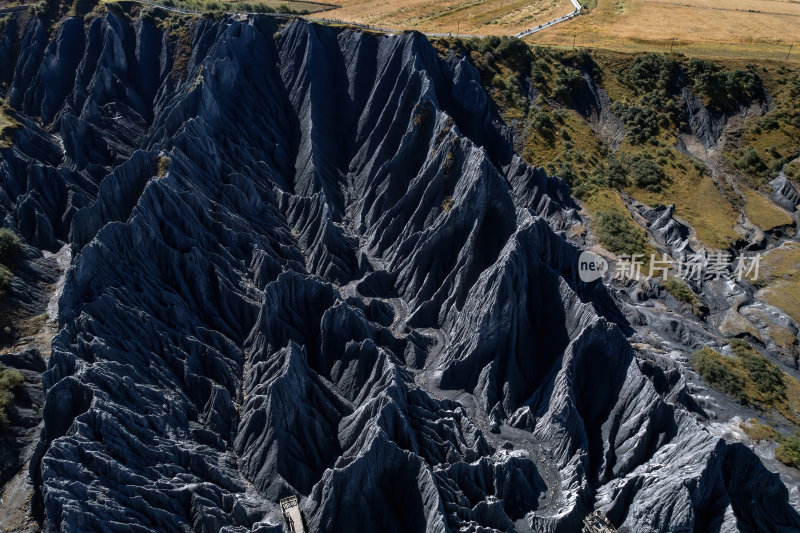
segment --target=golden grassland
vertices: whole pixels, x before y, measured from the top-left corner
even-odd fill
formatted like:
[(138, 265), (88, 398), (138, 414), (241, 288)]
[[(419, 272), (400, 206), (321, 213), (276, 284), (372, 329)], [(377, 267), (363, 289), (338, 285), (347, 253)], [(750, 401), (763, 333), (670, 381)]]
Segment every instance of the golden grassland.
[(324, 16), (345, 21), (395, 29), (408, 29), (436, 33), (454, 33), (484, 35), (512, 35), (569, 13), (573, 8), (569, 0), (537, 0), (532, 2), (528, 0), (446, 0), (434, 2), (427, 0), (399, 0), (395, 1), (355, 0), (336, 0), (331, 2), (342, 7), (325, 12)]
[(696, 231), (696, 236), (702, 243), (713, 248), (724, 249), (739, 237), (734, 230), (739, 214), (730, 197), (723, 195), (717, 187), (711, 177), (694, 166), (688, 156), (676, 150), (670, 150), (667, 162), (662, 167), (671, 180), (670, 184), (659, 192), (652, 192), (644, 189), (630, 188), (634, 198), (648, 205), (675, 204), (675, 214), (690, 224)]
[(781, 226), (789, 225), (793, 223), (793, 219), (784, 211), (755, 191), (742, 187), (745, 199), (744, 211), (749, 220), (765, 232)]
[[(791, 43), (800, 43), (800, 3), (775, 0), (730, 0), (597, 0), (597, 7), (589, 10), (574, 19), (526, 38), (530, 43), (555, 45), (564, 47), (579, 46), (630, 52), (655, 51), (673, 51), (692, 56), (734, 59), (769, 59), (780, 61), (785, 59)], [(796, 46), (789, 60), (800, 63), (800, 51)]]
[(787, 243), (767, 252), (762, 256), (759, 273), (760, 285), (764, 287), (760, 293), (767, 302), (783, 310), (795, 321), (800, 321), (800, 243)]

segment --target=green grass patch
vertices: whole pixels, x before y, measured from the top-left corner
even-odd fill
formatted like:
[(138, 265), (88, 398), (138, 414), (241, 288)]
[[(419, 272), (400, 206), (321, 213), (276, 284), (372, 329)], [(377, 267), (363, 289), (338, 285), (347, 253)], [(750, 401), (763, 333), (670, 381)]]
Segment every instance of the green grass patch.
[(630, 214), (611, 208), (600, 211), (597, 215), (596, 225), (598, 238), (601, 244), (610, 251), (619, 255), (645, 254), (647, 241), (643, 229), (634, 222)]
[(4, 426), (8, 424), (8, 409), (14, 404), (14, 393), (24, 382), (23, 376), (16, 370), (0, 367), (0, 426)]
[(11, 136), (14, 130), (20, 127), (20, 125), (10, 114), (10, 109), (5, 102), (0, 102), (0, 148), (8, 148), (11, 144)]
[(778, 227), (792, 225), (793, 220), (787, 213), (755, 191), (749, 189), (743, 188), (745, 199), (744, 211), (749, 220), (763, 231), (769, 231)]
[(687, 284), (673, 278), (669, 278), (661, 282), (665, 289), (677, 300), (691, 307), (693, 314), (700, 317), (706, 310), (706, 309), (702, 302)]
[(711, 248), (726, 249), (740, 237), (734, 230), (739, 216), (739, 212), (733, 201), (739, 198), (731, 191), (721, 191), (702, 165), (690, 157), (671, 148), (663, 148), (651, 151), (651, 156), (657, 163), (661, 160), (660, 164), (669, 178), (668, 184), (658, 192), (632, 186), (629, 190), (634, 198), (648, 205), (675, 204), (675, 215), (684, 220), (695, 229), (697, 238)]
[(742, 405), (751, 405), (763, 410), (776, 410), (794, 424), (800, 423), (800, 383), (759, 353), (749, 344), (738, 339), (732, 339), (730, 345), (733, 355), (727, 356), (706, 347), (691, 355), (691, 364), (709, 385), (733, 397)]
[(779, 434), (776, 430), (769, 425), (763, 424), (755, 418), (751, 418), (746, 422), (741, 422), (740, 425), (741, 429), (752, 439), (757, 442), (764, 440), (775, 440)]
[(790, 435), (784, 435), (779, 432), (770, 426), (763, 423), (752, 417), (749, 421), (740, 423), (740, 426), (747, 435), (755, 441), (776, 441), (778, 445), (775, 451), (775, 458), (781, 462), (789, 466), (800, 469), (800, 432), (796, 431)]

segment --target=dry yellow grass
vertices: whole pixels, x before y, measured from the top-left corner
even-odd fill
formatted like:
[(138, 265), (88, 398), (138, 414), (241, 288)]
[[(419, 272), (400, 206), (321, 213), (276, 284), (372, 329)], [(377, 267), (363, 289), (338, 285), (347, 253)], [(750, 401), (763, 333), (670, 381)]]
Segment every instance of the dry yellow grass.
[(689, 223), (696, 231), (696, 235), (699, 240), (711, 248), (726, 249), (738, 236), (734, 230), (739, 213), (730, 200), (719, 191), (711, 177), (698, 171), (691, 163), (690, 157), (673, 150), (670, 155), (674, 160), (674, 165), (666, 166), (665, 171), (673, 180), (668, 187), (657, 193), (641, 189), (632, 189), (632, 193), (635, 198), (651, 206), (661, 204), (675, 204), (675, 214)]
[(512, 35), (571, 12), (573, 8), (569, 0), (537, 0), (532, 2), (528, 0), (446, 0), (438, 2), (427, 0), (335, 0), (340, 8), (325, 12), (324, 17), (394, 29), (412, 29), (425, 32), (474, 34), (479, 35)]
[(760, 283), (764, 288), (760, 295), (765, 298), (768, 303), (781, 309), (797, 322), (800, 322), (800, 244), (794, 243), (787, 243), (766, 253), (762, 256), (759, 275)]
[[(528, 38), (531, 43), (572, 46), (574, 40), (577, 46), (595, 47), (623, 51), (665, 51), (670, 49), (690, 55), (718, 58), (762, 58), (783, 60), (789, 50), (790, 43), (800, 43), (800, 2), (774, 0), (686, 0), (599, 0), (596, 8), (570, 21), (534, 35)], [(795, 49), (791, 60), (800, 63), (800, 49)]]
[(745, 196), (745, 202), (744, 211), (749, 220), (765, 232), (781, 226), (792, 224), (793, 220), (787, 213), (765, 198), (755, 191), (743, 188), (743, 192)]

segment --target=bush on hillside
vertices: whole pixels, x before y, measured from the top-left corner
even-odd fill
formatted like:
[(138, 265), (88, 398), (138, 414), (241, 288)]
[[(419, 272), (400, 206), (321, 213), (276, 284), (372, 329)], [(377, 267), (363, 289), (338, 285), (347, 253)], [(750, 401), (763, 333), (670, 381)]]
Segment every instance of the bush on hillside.
[(637, 187), (653, 192), (659, 192), (669, 185), (671, 180), (662, 167), (652, 160), (639, 155), (629, 158), (628, 165), (628, 172), (634, 185)]
[(614, 188), (624, 188), (629, 184), (627, 168), (617, 158), (612, 155), (608, 156), (606, 168), (606, 182), (609, 187)]
[(634, 105), (627, 105), (620, 102), (615, 102), (612, 107), (613, 111), (618, 115), (623, 122), (626, 128), (626, 135), (631, 143), (635, 145), (642, 144), (654, 139), (658, 135), (659, 129), (659, 115), (653, 108)]
[(695, 369), (709, 385), (721, 391), (734, 397), (741, 403), (746, 403), (747, 397), (745, 390), (745, 381), (741, 375), (730, 367), (724, 360), (722, 355), (708, 347), (705, 347), (697, 351), (691, 356), (691, 363)]
[(565, 103), (570, 103), (572, 100), (572, 95), (576, 92), (584, 89), (586, 85), (586, 81), (580, 71), (576, 68), (564, 65), (559, 65), (556, 70), (553, 89), (553, 94)]
[(12, 265), (17, 258), (21, 250), (21, 244), (19, 239), (13, 231), (7, 228), (0, 228), (0, 263), (8, 266)]
[(762, 175), (769, 169), (757, 152), (752, 146), (748, 146), (736, 162), (735, 165), (739, 170), (745, 173), (758, 176)]
[(709, 61), (693, 58), (688, 65), (688, 73), (693, 82), (695, 91), (708, 100), (710, 104), (722, 109), (729, 110), (754, 100), (762, 100), (764, 95), (762, 79), (752, 70), (723, 70), (717, 65)]
[(0, 367), (0, 426), (4, 426), (8, 424), (8, 408), (14, 403), (14, 391), (20, 387), (24, 381), (23, 376), (17, 370), (7, 369)]
[(614, 209), (607, 209), (599, 212), (597, 218), (598, 238), (602, 245), (614, 253), (631, 255), (644, 253), (646, 241), (642, 230), (629, 216)]
[(775, 452), (775, 457), (783, 463), (796, 468), (800, 468), (800, 433), (796, 432), (792, 435), (781, 438)]
[(678, 71), (678, 66), (675, 60), (667, 56), (654, 53), (648, 53), (637, 56), (634, 60), (628, 72), (628, 80), (635, 90), (639, 92), (650, 92), (658, 89), (668, 91), (674, 87)]

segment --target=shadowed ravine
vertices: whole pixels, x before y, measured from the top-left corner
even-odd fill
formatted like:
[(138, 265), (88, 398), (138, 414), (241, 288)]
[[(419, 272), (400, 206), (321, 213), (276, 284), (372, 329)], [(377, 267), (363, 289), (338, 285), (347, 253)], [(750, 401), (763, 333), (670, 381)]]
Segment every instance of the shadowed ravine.
[(2, 213), (30, 245), (55, 252), (66, 242), (73, 248), (45, 382), (44, 432), (31, 464), (38, 512), (49, 530), (282, 532), (278, 498), (297, 493), (309, 531), (579, 531), (581, 519), (595, 507), (628, 531), (798, 531), (800, 516), (788, 505), (786, 488), (744, 445), (730, 445), (703, 429), (689, 413), (663, 399), (643, 372), (626, 337), (630, 327), (602, 285), (577, 280), (577, 250), (564, 235), (579, 218), (566, 184), (522, 163), (469, 62), (452, 56), (443, 60), (421, 34), (378, 36), (293, 21), (280, 28), (272, 17), (193, 21), (190, 59), (169, 34), (149, 22), (108, 15), (91, 20), (67, 19), (51, 37), (35, 18), (15, 43), (13, 23), (0, 45), (10, 104), (22, 125), (0, 163)]

